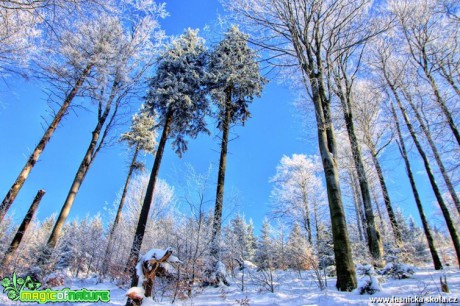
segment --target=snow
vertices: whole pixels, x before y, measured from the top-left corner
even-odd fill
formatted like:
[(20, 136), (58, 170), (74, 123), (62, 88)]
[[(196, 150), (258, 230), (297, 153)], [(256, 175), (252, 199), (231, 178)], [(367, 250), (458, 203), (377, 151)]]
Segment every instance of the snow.
[[(328, 278), (326, 289), (322, 291), (318, 289), (312, 276), (314, 271), (302, 271), (300, 275), (298, 271), (275, 271), (275, 292), (271, 293), (262, 289), (261, 285), (249, 276), (245, 280), (245, 292), (241, 292), (240, 279), (228, 278), (232, 285), (217, 288), (209, 287), (200, 292), (195, 293), (189, 300), (176, 300), (175, 305), (236, 305), (247, 298), (250, 305), (273, 305), (282, 306), (315, 305), (341, 306), (350, 305), (371, 305), (369, 299), (375, 297), (388, 297), (431, 296), (460, 297), (460, 272), (458, 268), (451, 267), (441, 271), (436, 271), (431, 268), (425, 267), (423, 268), (415, 268), (415, 274), (408, 279), (381, 278), (382, 291), (377, 292), (373, 295), (361, 295), (356, 292), (340, 292), (335, 289), (335, 278)], [(126, 301), (126, 289), (121, 289), (111, 282), (98, 283), (94, 277), (86, 279), (65, 278), (65, 287), (69, 287), (74, 289), (85, 288), (89, 290), (110, 290), (111, 301), (107, 303), (102, 303), (98, 305), (124, 305)], [(143, 305), (171, 305), (171, 298), (158, 296), (156, 300), (148, 299), (143, 299)], [(439, 277), (445, 274), (451, 292), (447, 294), (440, 291)], [(19, 305), (19, 303), (11, 302), (4, 294), (0, 294), (0, 305)], [(80, 306), (89, 306), (89, 303), (79, 303)], [(358, 276), (358, 278), (368, 279), (370, 276)], [(61, 303), (56, 303), (55, 306), (65, 306)], [(62, 286), (54, 289), (62, 289)]]
[[(144, 255), (140, 256), (139, 260), (136, 266), (136, 272), (139, 279), (138, 284), (138, 286), (141, 286), (144, 280), (144, 276), (142, 270), (142, 263), (149, 260), (154, 259), (158, 260), (162, 258), (168, 251), (172, 251), (172, 247), (169, 247), (165, 249), (151, 249), (146, 253)], [(160, 266), (166, 269), (166, 271), (173, 272), (175, 272), (174, 268), (169, 264), (167, 263), (182, 263), (176, 256), (170, 255), (166, 261), (165, 263), (161, 263)]]
[(134, 297), (138, 298), (142, 298), (146, 297), (144, 295), (145, 291), (144, 288), (140, 287), (132, 287), (126, 292), (126, 296)]

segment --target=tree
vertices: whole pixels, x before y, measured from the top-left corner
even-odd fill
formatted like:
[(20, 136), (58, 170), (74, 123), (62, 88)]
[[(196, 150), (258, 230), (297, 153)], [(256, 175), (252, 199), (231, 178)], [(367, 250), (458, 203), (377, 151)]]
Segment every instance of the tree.
[[(194, 138), (201, 132), (207, 132), (205, 118), (208, 108), (208, 102), (204, 88), (204, 69), (206, 62), (204, 40), (198, 36), (198, 30), (189, 29), (177, 39), (172, 42), (167, 51), (161, 55), (156, 74), (150, 81), (150, 88), (146, 100), (146, 107), (158, 116), (159, 125), (164, 126), (158, 146), (154, 162), (133, 241), (127, 266), (128, 271), (133, 269), (138, 257), (142, 243), (154, 190), (167, 138), (174, 138), (173, 147), (180, 157), (187, 149), (186, 136)], [(133, 270), (132, 286), (137, 286), (137, 275)]]
[(224, 200), (225, 177), (229, 136), (229, 132), (232, 125), (239, 122), (243, 124), (251, 116), (248, 107), (250, 102), (261, 93), (265, 80), (260, 74), (258, 64), (256, 60), (256, 54), (247, 46), (248, 36), (240, 31), (236, 26), (232, 26), (226, 34), (224, 39), (219, 43), (210, 55), (208, 72), (210, 75), (210, 80), (209, 84), (211, 97), (217, 108), (215, 116), (217, 117), (218, 127), (222, 132), (221, 150), (219, 164), (219, 171), (217, 185), (211, 251), (211, 255), (216, 265), (219, 258), (219, 243), (221, 232), (223, 202)]
[[(333, 56), (341, 53), (345, 53), (365, 42), (370, 35), (374, 35), (374, 31), (369, 35), (366, 27), (355, 27), (367, 12), (371, 1), (331, 0), (318, 1), (306, 0), (298, 0), (294, 1), (280, 0), (270, 1), (266, 0), (234, 1), (226, 1), (226, 6), (231, 10), (256, 33), (256, 43), (270, 51), (270, 60), (275, 62), (277, 58), (283, 60), (285, 65), (294, 66), (301, 72), (305, 87), (314, 106), (317, 126), (319, 150), (323, 164), (327, 186), (337, 269), (337, 288), (344, 291), (351, 290), (356, 287), (356, 278), (343, 208), (336, 157), (337, 153), (331, 109), (332, 95), (330, 79), (328, 73), (337, 63), (333, 61)], [(340, 40), (340, 45), (333, 43)]]
[(134, 150), (128, 172), (127, 178), (125, 182), (115, 219), (110, 231), (105, 259), (105, 265), (103, 273), (105, 274), (108, 267), (109, 260), (109, 254), (112, 244), (114, 233), (117, 226), (120, 221), (122, 212), (128, 189), (133, 173), (137, 170), (143, 170), (144, 165), (137, 161), (138, 154), (142, 151), (153, 154), (156, 146), (156, 132), (154, 128), (156, 125), (155, 119), (146, 111), (143, 106), (139, 112), (139, 113), (133, 116), (130, 131), (121, 135), (120, 140), (126, 142), (130, 148), (134, 148)]
[[(362, 142), (368, 147), (377, 175), (383, 198), (395, 239), (398, 244), (401, 240), (401, 234), (396, 221), (393, 208), (384, 176), (381, 164), (379, 160), (379, 155), (391, 142), (392, 136), (388, 127), (388, 123), (384, 122), (381, 109), (383, 97), (382, 93), (369, 82), (361, 81), (356, 84), (353, 94), (355, 118), (357, 122), (357, 129), (362, 133)], [(379, 207), (378, 203), (375, 204)]]
[(110, 61), (114, 60), (114, 55), (112, 43), (119, 32), (110, 27), (110, 23), (103, 19), (90, 21), (86, 20), (75, 23), (75, 28), (63, 31), (60, 35), (59, 44), (54, 52), (50, 50), (49, 59), (42, 62), (42, 74), (48, 78), (56, 89), (56, 91), (64, 93), (63, 101), (59, 109), (15, 181), (0, 205), (0, 223), (4, 217), (29, 175), (62, 119), (68, 112), (70, 106), (75, 97), (80, 94), (84, 86), (93, 71), (98, 70), (105, 70)]
[(96, 15), (103, 10), (110, 10), (112, 1), (85, 0), (58, 0), (54, 1), (40, 0), (28, 1), (30, 0), (1, 0), (0, 6), (0, 76), (4, 78), (13, 73), (25, 76), (28, 73), (24, 69), (29, 63), (31, 59), (36, 61), (42, 51), (40, 47), (49, 42), (51, 37), (54, 42), (60, 38), (55, 35), (60, 32), (64, 27), (68, 26), (67, 20), (74, 20), (91, 13)]
[(408, 157), (406, 148), (404, 140), (402, 136), (399, 120), (393, 105), (391, 105), (391, 111), (396, 128), (397, 133), (399, 142), (398, 143), (398, 147), (405, 164), (406, 172), (408, 176), (414, 197), (416, 204), (422, 223), (424, 231), (428, 244), (432, 258), (435, 270), (439, 270), (442, 269), (442, 264), (434, 243), (434, 241), (426, 216), (423, 207), (411, 168), (410, 162)]
[(295, 223), (289, 235), (286, 248), (287, 250), (287, 260), (289, 268), (299, 271), (305, 270), (310, 268), (312, 261), (311, 246), (302, 232), (299, 224)]
[(23, 238), (25, 231), (27, 230), (32, 219), (45, 192), (44, 190), (39, 190), (36, 195), (30, 207), (19, 228), (8, 249), (5, 253), (5, 255), (0, 265), (6, 270), (8, 265), (11, 260), (14, 253), (17, 249)]
[(321, 164), (318, 156), (308, 156), (301, 154), (293, 154), (292, 157), (283, 156), (279, 164), (276, 169), (276, 174), (270, 180), (274, 185), (271, 194), (274, 203), (273, 214), (280, 218), (286, 219), (290, 223), (300, 224), (307, 235), (309, 244), (313, 246), (313, 234), (315, 231), (318, 236), (318, 207), (325, 203), (325, 192), (323, 184), (319, 175), (321, 171)]
[(404, 122), (419, 153), (422, 160), (430, 182), (431, 186), (442, 212), (454, 246), (459, 262), (460, 264), (460, 239), (454, 224), (450, 213), (434, 175), (429, 159), (420, 141), (419, 136), (414, 127), (413, 123), (410, 119), (406, 108), (403, 104), (404, 95), (400, 92), (404, 90), (404, 85), (400, 79), (400, 67), (398, 61), (388, 52), (388, 48), (382, 48), (377, 55), (376, 62), (376, 66), (379, 70), (382, 80), (390, 94), (394, 100), (402, 116)]
[(135, 16), (136, 6), (133, 6), (132, 19), (128, 20), (131, 29), (125, 32), (123, 31), (122, 22), (119, 18), (101, 15), (97, 20), (111, 38), (108, 43), (113, 49), (115, 56), (106, 70), (99, 70), (97, 75), (88, 94), (97, 103), (97, 123), (92, 133), (91, 140), (75, 176), (54, 228), (47, 243), (49, 248), (54, 248), (56, 244), (63, 226), (86, 175), (100, 150), (107, 144), (109, 134), (120, 113), (119, 112), (123, 105), (133, 93), (145, 77), (145, 72), (153, 63), (158, 47), (155, 43), (160, 43), (162, 33), (159, 29), (158, 19), (166, 14), (162, 6), (145, 9), (141, 5), (142, 10), (137, 12), (140, 16)]
[[(389, 7), (390, 11), (397, 20), (402, 35), (409, 50), (408, 54), (415, 65), (419, 67), (421, 74), (426, 80), (432, 91), (433, 99), (442, 114), (445, 118), (450, 129), (458, 145), (460, 146), (460, 134), (454, 117), (452, 108), (443, 97), (439, 84), (435, 77), (434, 72), (437, 68), (434, 64), (432, 58), (438, 51), (438, 46), (445, 45), (445, 40), (440, 37), (442, 33), (446, 30), (444, 22), (436, 12), (438, 7), (438, 1), (429, 1), (425, 0), (415, 1), (391, 1)], [(457, 29), (448, 27), (447, 33), (453, 33)]]

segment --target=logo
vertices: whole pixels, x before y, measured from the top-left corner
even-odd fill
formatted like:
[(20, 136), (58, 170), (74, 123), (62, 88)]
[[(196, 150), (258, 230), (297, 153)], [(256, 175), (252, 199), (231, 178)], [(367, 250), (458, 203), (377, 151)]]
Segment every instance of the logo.
[(37, 302), (41, 304), (52, 302), (69, 302), (76, 303), (83, 302), (87, 303), (106, 302), (110, 301), (110, 290), (88, 290), (84, 288), (79, 290), (72, 290), (68, 288), (65, 288), (61, 290), (55, 290), (47, 289), (39, 290), (41, 283), (34, 280), (29, 276), (24, 279), (20, 277), (17, 277), (15, 271), (10, 279), (10, 277), (4, 277), (1, 282), (4, 289), (2, 293), (6, 293), (8, 298), (13, 301), (30, 302)]

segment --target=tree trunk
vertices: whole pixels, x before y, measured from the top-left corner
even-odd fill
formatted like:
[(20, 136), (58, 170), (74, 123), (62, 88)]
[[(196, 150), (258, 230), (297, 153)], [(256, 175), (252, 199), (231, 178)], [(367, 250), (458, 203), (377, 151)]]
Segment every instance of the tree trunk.
[(302, 189), (302, 198), (303, 204), (305, 208), (305, 217), (304, 215), (305, 221), (305, 226), (307, 233), (308, 236), (307, 237), (309, 244), (312, 245), (312, 232), (310, 214), (310, 210), (308, 200), (307, 198), (306, 187), (307, 182), (304, 182), (301, 187)]
[(315, 32), (314, 42), (310, 44), (309, 39), (304, 40), (298, 36), (303, 34), (296, 31), (295, 18), (291, 11), (287, 19), (293, 47), (300, 67), (302, 71), (306, 88), (310, 87), (312, 100), (315, 108), (315, 114), (317, 123), (318, 143), (320, 153), (322, 160), (326, 183), (333, 236), (334, 250), (334, 254), (336, 263), (337, 281), (336, 286), (339, 291), (351, 291), (357, 287), (357, 280), (348, 233), (341, 195), (339, 180), (338, 168), (335, 155), (337, 154), (334, 130), (330, 113), (330, 102), (327, 97), (327, 92), (323, 74), (324, 70), (321, 49), (321, 40), (318, 36), (318, 32)]
[(427, 78), (435, 96), (436, 103), (438, 104), (442, 112), (446, 118), (449, 126), (459, 146), (460, 146), (460, 134), (452, 115), (450, 111), (445, 103), (443, 98), (442, 98), (435, 80), (428, 68), (428, 61), (426, 53), (424, 48), (422, 48), (422, 57), (423, 63), (419, 62), (423, 70), (425, 75)]
[(405, 163), (406, 171), (408, 176), (415, 200), (419, 213), (422, 223), (424, 231), (428, 244), (432, 258), (435, 270), (441, 270), (443, 267), (439, 256), (435, 247), (434, 240), (431, 234), (428, 222), (425, 215), (418, 191), (416, 186), (414, 177), (411, 168), (405, 145), (402, 135), (398, 119), (395, 111), (393, 105), (391, 105), (393, 117), (394, 122), (395, 122), (399, 140), (399, 149)]
[(380, 207), (377, 196), (374, 189), (372, 187), (371, 190), (372, 195), (375, 205), (379, 219), (380, 226), (380, 230), (383, 236), (385, 237), (386, 235), (386, 228), (384, 222), (384, 218), (381, 210)]
[(431, 134), (428, 128), (424, 123), (422, 119), (421, 115), (419, 111), (415, 106), (413, 102), (407, 94), (406, 98), (414, 112), (418, 121), (419, 121), (420, 126), (424, 133), (431, 148), (433, 152), (434, 157), (440, 170), (442, 176), (446, 184), (448, 190), (457, 209), (460, 215), (460, 201), (458, 197), (454, 187), (442, 161), (438, 150), (431, 136)]
[(0, 205), (0, 224), (3, 220), (5, 215), (9, 209), (26, 180), (32, 169), (35, 165), (39, 157), (43, 151), (63, 117), (65, 116), (72, 101), (77, 94), (90, 71), (93, 64), (89, 64), (83, 71), (81, 75), (70, 92), (66, 97), (64, 101), (56, 115), (32, 153), (17, 178)]
[(218, 176), (216, 195), (212, 235), (211, 244), (211, 255), (214, 261), (214, 265), (219, 259), (220, 255), (220, 247), (219, 245), (221, 233), (222, 214), (224, 195), (225, 180), (226, 164), (227, 154), (228, 140), (230, 125), (231, 116), (229, 104), (231, 103), (231, 88), (226, 88), (226, 104), (224, 112), (224, 119), (222, 123), (222, 137)]
[(134, 172), (138, 154), (141, 146), (137, 145), (133, 155), (133, 157), (130, 165), (128, 174), (120, 201), (116, 216), (109, 235), (108, 243), (105, 254), (104, 258), (104, 262), (102, 272), (104, 277), (107, 272), (110, 261), (109, 255), (111, 258), (111, 247), (112, 241), (114, 237), (115, 230), (121, 218), (122, 211), (130, 182), (133, 172)]
[[(170, 128), (173, 118), (173, 111), (169, 109), (165, 120), (165, 124), (158, 147), (150, 177), (139, 218), (130, 254), (125, 271), (132, 272), (132, 278), (131, 287), (138, 286), (138, 277), (134, 268), (138, 259), (143, 240), (148, 219), (149, 211), (153, 198), (155, 185), (159, 171), (164, 151), (165, 145), (167, 141), (170, 130)], [(126, 305), (131, 305), (129, 300)]]
[(359, 194), (357, 190), (355, 189), (360, 188), (356, 186), (354, 174), (349, 170), (347, 170), (351, 182), (350, 186), (351, 185), (353, 196), (353, 200), (355, 207), (359, 237), (360, 241), (368, 240), (366, 236), (365, 238), (364, 232), (364, 228), (363, 224), (365, 219), (361, 208), (361, 204)]
[(334, 248), (334, 254), (336, 263), (337, 279), (336, 288), (341, 291), (350, 291), (357, 287), (357, 282), (355, 268), (352, 258), (352, 254), (343, 206), (339, 181), (338, 167), (335, 156), (337, 152), (333, 128), (328, 105), (325, 100), (324, 86), (319, 86), (318, 81), (322, 80), (322, 75), (311, 75), (310, 81), (317, 123), (318, 142), (324, 170), (327, 190), (332, 229)]
[(44, 190), (39, 190), (36, 195), (29, 209), (20, 226), (17, 231), (15, 236), (4, 256), (2, 264), (3, 270), (6, 270), (15, 252), (19, 246), (25, 233), (26, 232), (31, 221), (45, 192)]
[(384, 262), (383, 255), (383, 248), (380, 234), (376, 227), (368, 181), (364, 166), (359, 143), (355, 131), (352, 111), (350, 97), (345, 97), (344, 93), (339, 95), (341, 101), (344, 113), (344, 118), (351, 146), (351, 149), (358, 177), (364, 208), (364, 213), (365, 213), (367, 228), (366, 226), (368, 241), (368, 246), (371, 254), (375, 262), (378, 266), (383, 266)]
[(377, 153), (373, 145), (370, 149), (372, 158), (378, 177), (381, 188), (384, 201), (390, 221), (390, 224), (392, 228), (395, 239), (397, 244), (401, 243), (402, 239), (401, 236), (401, 232), (395, 216), (391, 202), (381, 166), (377, 156)]
[(109, 96), (105, 102), (104, 112), (102, 109), (103, 102), (102, 100), (99, 101), (98, 116), (98, 121), (96, 126), (92, 133), (92, 138), (87, 150), (76, 174), (63, 206), (57, 220), (46, 246), (50, 249), (54, 249), (56, 245), (67, 217), (77, 194), (81, 186), (90, 167), (98, 153), (103, 143), (111, 123), (117, 113), (119, 100), (118, 100), (111, 118), (102, 135), (102, 137), (99, 145), (98, 146), (99, 137), (111, 110), (118, 86), (118, 81), (115, 79), (112, 84)]
[(92, 132), (92, 138), (89, 146), (79, 167), (65, 201), (49, 239), (47, 244), (49, 248), (54, 249), (56, 245), (67, 217), (70, 212), (72, 206), (78, 192), (93, 161), (95, 157), (93, 154), (96, 148), (99, 138), (102, 127), (101, 121)]
[(460, 266), (460, 240), (458, 234), (451, 216), (447, 206), (445, 203), (440, 190), (437, 184), (429, 162), (428, 158), (421, 145), (418, 139), (414, 129), (411, 123), (404, 107), (395, 88), (391, 84), (390, 87), (395, 96), (398, 105), (407, 127), (414, 142), (422, 159), (433, 190), (446, 222), (447, 227), (449, 231), (456, 253), (459, 266)]

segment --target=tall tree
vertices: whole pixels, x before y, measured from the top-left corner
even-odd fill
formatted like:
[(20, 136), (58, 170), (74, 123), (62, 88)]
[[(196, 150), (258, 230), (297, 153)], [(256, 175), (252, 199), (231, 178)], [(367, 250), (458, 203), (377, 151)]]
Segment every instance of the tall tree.
[(127, 265), (127, 269), (133, 272), (132, 286), (137, 286), (138, 279), (134, 267), (137, 261), (144, 236), (150, 208), (166, 142), (170, 138), (174, 139), (173, 148), (180, 157), (187, 149), (186, 136), (194, 138), (201, 132), (207, 132), (205, 118), (209, 105), (204, 87), (206, 59), (204, 41), (198, 34), (197, 30), (187, 29), (184, 34), (172, 42), (167, 51), (161, 55), (156, 74), (150, 81), (150, 88), (146, 100), (146, 107), (158, 116), (159, 123), (163, 128), (149, 180)]
[(141, 6), (139, 13), (140, 17), (136, 18), (136, 6), (134, 6), (131, 13), (132, 19), (127, 21), (131, 28), (127, 32), (123, 30), (121, 18), (101, 15), (96, 21), (95, 27), (103, 28), (111, 38), (107, 43), (113, 50), (115, 56), (106, 70), (99, 70), (89, 93), (90, 97), (97, 103), (97, 123), (92, 132), (92, 137), (75, 176), (54, 228), (48, 241), (48, 248), (55, 248), (63, 226), (85, 177), (99, 152), (107, 143), (109, 134), (124, 104), (144, 79), (146, 70), (153, 64), (155, 55), (158, 51), (158, 40), (163, 32), (159, 30), (158, 18), (164, 17), (166, 13), (162, 6), (145, 8)]
[[(438, 12), (439, 8), (438, 1), (421, 0), (413, 1), (406, 0), (402, 1), (390, 1), (389, 7), (391, 12), (396, 18), (404, 40), (408, 49), (408, 54), (411, 58), (412, 62), (420, 69), (420, 75), (426, 79), (426, 81), (431, 89), (434, 101), (443, 116), (457, 143), (460, 147), (460, 133), (452, 108), (443, 97), (439, 82), (435, 77), (435, 71), (438, 67), (432, 62), (433, 55), (439, 51), (437, 45), (445, 44), (446, 41), (440, 37), (446, 30), (446, 24)], [(449, 27), (448, 32), (459, 30)]]
[(105, 274), (110, 260), (109, 256), (112, 249), (112, 243), (115, 230), (120, 221), (127, 193), (133, 173), (137, 170), (143, 170), (144, 166), (143, 163), (137, 161), (139, 153), (143, 152), (153, 154), (157, 145), (156, 140), (157, 135), (155, 130), (156, 122), (153, 116), (147, 112), (143, 105), (137, 115), (136, 113), (133, 117), (130, 131), (121, 135), (120, 140), (126, 142), (130, 148), (134, 148), (134, 150), (129, 167), (128, 174), (124, 186), (114, 222), (110, 231), (106, 253), (104, 260), (104, 264), (103, 273)]
[[(80, 94), (84, 87), (84, 83), (87, 82), (93, 71), (106, 69), (109, 61), (114, 60), (113, 46), (111, 44), (114, 38), (115, 32), (112, 33), (108, 27), (98, 21), (88, 22), (88, 19), (83, 21), (76, 22), (73, 28), (66, 30), (59, 34), (58, 45), (53, 45), (54, 49), (44, 54), (40, 72), (55, 88), (55, 92), (59, 92), (63, 93), (63, 101), (59, 109), (37, 145), (28, 159), (26, 163), (0, 205), (0, 223), (4, 217), (29, 175), (62, 119), (68, 112), (70, 106), (75, 97)], [(46, 54), (50, 59), (45, 59)]]
[[(392, 141), (391, 129), (388, 128), (388, 123), (384, 121), (381, 109), (383, 98), (381, 91), (376, 88), (370, 82), (362, 81), (356, 84), (353, 94), (355, 103), (353, 108), (355, 113), (355, 117), (357, 124), (357, 128), (362, 136), (362, 141), (368, 149), (372, 159), (377, 175), (385, 206), (387, 211), (395, 239), (397, 243), (401, 242), (401, 235), (398, 224), (396, 220), (393, 208), (381, 164), (379, 160), (379, 155)], [(376, 203), (378, 208), (378, 203)]]
[(388, 48), (381, 48), (376, 57), (377, 61), (376, 65), (378, 68), (384, 83), (389, 92), (394, 99), (402, 116), (404, 122), (421, 157), (433, 191), (443, 214), (450, 235), (456, 252), (458, 261), (460, 266), (460, 238), (454, 224), (452, 217), (444, 199), (431, 167), (431, 164), (425, 151), (421, 144), (419, 136), (415, 129), (406, 109), (403, 103), (404, 94), (402, 93), (404, 84), (402, 84), (400, 77), (401, 74), (400, 69), (401, 63), (395, 60)]
[(439, 256), (435, 246), (434, 241), (423, 207), (415, 182), (405, 144), (402, 134), (398, 118), (395, 110), (393, 105), (391, 105), (391, 111), (396, 128), (397, 133), (399, 142), (398, 143), (398, 147), (405, 164), (406, 170), (410, 183), (413, 193), (416, 204), (422, 223), (424, 231), (428, 244), (432, 258), (435, 270), (441, 270), (443, 267)]
[(43, 196), (44, 196), (45, 192), (44, 190), (39, 190), (36, 195), (27, 213), (17, 231), (8, 249), (5, 253), (5, 255), (0, 265), (4, 270), (8, 270), (8, 266), (15, 252), (19, 246), (25, 233), (26, 232), (33, 217)]
[(247, 44), (249, 37), (240, 31), (236, 26), (232, 26), (226, 34), (224, 39), (219, 43), (210, 55), (209, 66), (211, 97), (217, 108), (216, 115), (218, 123), (218, 127), (222, 132), (221, 150), (219, 164), (219, 171), (217, 185), (212, 238), (211, 254), (216, 264), (219, 259), (219, 244), (221, 232), (225, 182), (225, 177), (230, 127), (239, 122), (243, 124), (251, 116), (248, 107), (250, 102), (261, 93), (265, 80), (260, 74), (255, 52), (250, 49)]
[[(357, 283), (343, 206), (336, 158), (337, 150), (332, 121), (331, 106), (331, 99), (332, 93), (328, 80), (326, 59), (331, 50), (329, 46), (330, 38), (336, 37), (353, 22), (367, 7), (369, 1), (333, 0), (316, 1), (312, 0), (232, 0), (225, 3), (228, 8), (236, 13), (256, 34), (258, 44), (275, 53), (271, 58), (286, 58), (301, 71), (304, 84), (314, 106), (317, 126), (319, 151), (321, 155), (326, 181), (332, 227), (337, 273), (337, 280), (336, 287), (342, 291), (350, 291), (357, 287)], [(343, 51), (353, 47), (357, 42), (351, 38), (348, 45), (341, 46)]]

